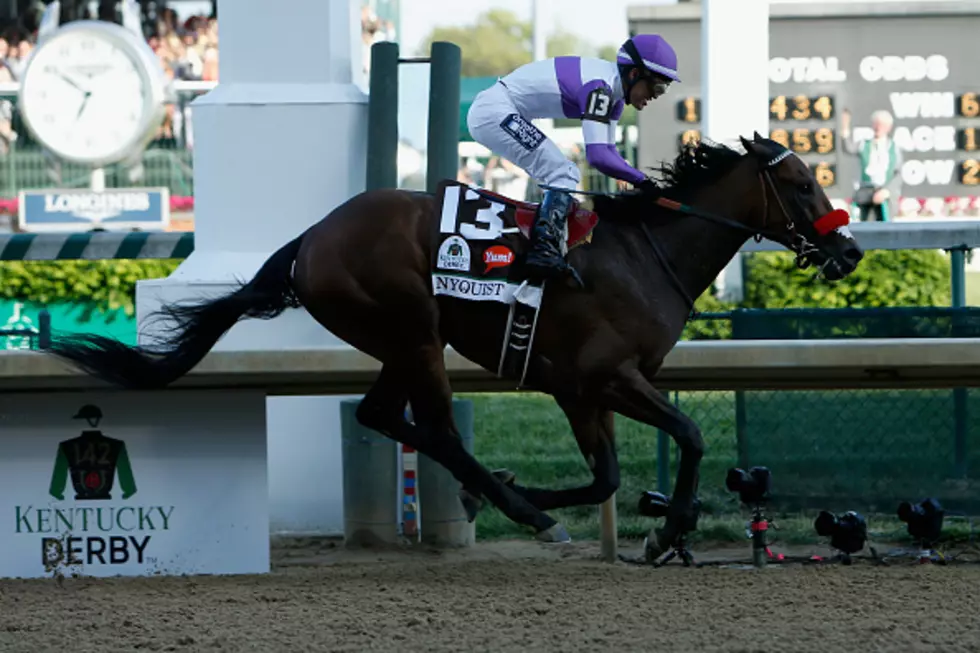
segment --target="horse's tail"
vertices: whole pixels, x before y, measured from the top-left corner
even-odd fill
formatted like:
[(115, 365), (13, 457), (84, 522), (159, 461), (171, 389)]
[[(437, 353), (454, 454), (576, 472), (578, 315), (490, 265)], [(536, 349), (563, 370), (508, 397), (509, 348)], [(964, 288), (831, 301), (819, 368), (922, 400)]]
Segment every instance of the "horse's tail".
[(132, 347), (112, 338), (89, 334), (69, 334), (53, 336), (47, 352), (66, 360), (97, 378), (130, 389), (147, 389), (164, 387), (184, 375), (200, 362), (221, 337), (240, 320), (245, 318), (270, 319), (277, 317), (287, 309), (301, 306), (291, 285), (292, 265), (299, 251), (302, 235), (275, 252), (263, 265), (252, 280), (230, 293), (212, 300), (195, 303), (163, 306), (158, 313), (172, 320), (166, 334), (152, 347)]

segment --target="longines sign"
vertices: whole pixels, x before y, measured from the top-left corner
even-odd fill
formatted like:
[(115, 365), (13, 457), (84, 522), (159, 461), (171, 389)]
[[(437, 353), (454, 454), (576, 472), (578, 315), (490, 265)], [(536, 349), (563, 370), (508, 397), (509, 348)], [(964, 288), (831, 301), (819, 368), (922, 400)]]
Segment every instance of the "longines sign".
[(24, 190), (20, 192), (19, 211), (19, 225), (22, 230), (30, 232), (68, 232), (87, 231), (98, 228), (113, 231), (138, 229), (148, 231), (164, 230), (169, 226), (170, 216), (169, 188), (154, 188), (110, 189), (101, 192), (82, 189), (50, 190)]

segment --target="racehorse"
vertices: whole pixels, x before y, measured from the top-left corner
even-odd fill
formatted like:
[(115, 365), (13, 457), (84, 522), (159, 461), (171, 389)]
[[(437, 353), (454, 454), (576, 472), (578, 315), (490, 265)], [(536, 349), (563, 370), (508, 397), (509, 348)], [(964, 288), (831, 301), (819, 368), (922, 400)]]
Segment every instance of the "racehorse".
[[(446, 345), (493, 372), (501, 351), (502, 304), (434, 295), (432, 282), (433, 236), (440, 218), (436, 196), (395, 189), (374, 190), (355, 195), (269, 257), (251, 280), (217, 299), (166, 306), (159, 312), (175, 325), (156, 345), (131, 347), (110, 338), (92, 335), (54, 335), (49, 352), (104, 380), (128, 388), (159, 388), (189, 372), (240, 318), (272, 319), (288, 309), (303, 307), (328, 331), (382, 363), (380, 373), (355, 412), (360, 423), (410, 446), (444, 466), (462, 485), (460, 498), (472, 522), (486, 500), (547, 543), (569, 540), (566, 530), (545, 512), (557, 508), (605, 502), (618, 489), (620, 477), (613, 432), (614, 412), (669, 433), (680, 448), (679, 468), (664, 527), (650, 531), (647, 555), (665, 551), (696, 527), (698, 475), (704, 446), (699, 427), (655, 389), (656, 376), (665, 357), (679, 339), (695, 302), (750, 237), (767, 238), (796, 253), (798, 266), (816, 265), (827, 280), (839, 280), (854, 270), (864, 254), (846, 227), (848, 214), (834, 208), (806, 164), (781, 145), (756, 133), (753, 140), (740, 139), (745, 151), (706, 141), (686, 146), (673, 162), (659, 167), (658, 191), (595, 196), (592, 207), (599, 219), (590, 242), (567, 253), (584, 280), (584, 288), (548, 281), (523, 382), (525, 388), (551, 394), (564, 412), (594, 479), (590, 485), (566, 489), (524, 488), (508, 473), (492, 473), (464, 449), (452, 415), (452, 391), (443, 359)], [(409, 402), (414, 420), (404, 419)]]

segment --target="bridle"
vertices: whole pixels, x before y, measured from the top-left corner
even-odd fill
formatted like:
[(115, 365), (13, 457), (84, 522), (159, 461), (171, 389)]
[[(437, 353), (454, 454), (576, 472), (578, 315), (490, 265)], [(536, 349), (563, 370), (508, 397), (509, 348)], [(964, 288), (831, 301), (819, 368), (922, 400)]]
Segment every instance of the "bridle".
[[(698, 217), (749, 233), (757, 243), (766, 238), (785, 245), (796, 255), (795, 265), (800, 269), (807, 269), (812, 263), (811, 256), (820, 251), (808, 238), (797, 229), (796, 223), (787, 209), (771, 175), (772, 169), (792, 153), (787, 149), (767, 161), (759, 170), (759, 177), (762, 194), (763, 218), (761, 227), (754, 227), (662, 197), (655, 199), (657, 205), (674, 211)], [(644, 220), (640, 225), (653, 250), (658, 261), (668, 274), (671, 282), (685, 300), (689, 308), (689, 319), (695, 318), (698, 314), (694, 307), (695, 301), (685, 289), (662, 249), (653, 236), (648, 225)], [(810, 224), (817, 235), (824, 235), (849, 223), (846, 211), (838, 209), (823, 216)], [(770, 192), (783, 216), (785, 231), (779, 232), (768, 228)], [(834, 259), (828, 258), (824, 267)]]

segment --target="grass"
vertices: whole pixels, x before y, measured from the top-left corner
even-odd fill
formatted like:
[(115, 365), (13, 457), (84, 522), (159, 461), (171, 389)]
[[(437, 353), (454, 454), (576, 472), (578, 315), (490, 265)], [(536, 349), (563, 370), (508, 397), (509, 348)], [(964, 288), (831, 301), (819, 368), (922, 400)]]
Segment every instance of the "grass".
[[(864, 509), (874, 503), (860, 492), (863, 474), (870, 490), (876, 465), (909, 464), (916, 464), (915, 451), (926, 436), (909, 423), (915, 421), (896, 412), (895, 404), (919, 405), (918, 412), (924, 413), (931, 396), (927, 391), (904, 391), (904, 396), (849, 393), (808, 393), (787, 405), (788, 398), (772, 393), (754, 393), (764, 396), (761, 414), (748, 413), (754, 439), (752, 456), (761, 456), (756, 450), (770, 449), (775, 461), (763, 461), (774, 470), (775, 490), (789, 486), (805, 493), (805, 479), (820, 473), (832, 474), (868, 519), (872, 537), (894, 541), (906, 540), (905, 527), (894, 515), (895, 503), (887, 503), (887, 510)], [(557, 489), (590, 484), (592, 475), (577, 447), (566, 418), (552, 398), (535, 393), (505, 394), (460, 394), (456, 397), (474, 402), (474, 454), (489, 469), (506, 468), (516, 473), (519, 484)], [(700, 498), (703, 504), (699, 528), (691, 541), (745, 542), (748, 513), (724, 486), (726, 470), (737, 464), (734, 392), (680, 393), (679, 404), (702, 428), (707, 450), (701, 466)], [(656, 429), (616, 415), (616, 439), (622, 482), (616, 496), (620, 538), (643, 538), (658, 521), (639, 516), (636, 505), (643, 491), (658, 488), (658, 434)], [(840, 421), (861, 407), (866, 418), (888, 434), (908, 437), (911, 451), (900, 447), (875, 451), (873, 444), (850, 445), (856, 434), (873, 428), (861, 421), (838, 433), (838, 450), (826, 448), (828, 436), (816, 436), (806, 443), (805, 433), (839, 432), (826, 418), (831, 409)], [(807, 544), (820, 542), (812, 527), (817, 510), (803, 508), (772, 513), (780, 529), (774, 533), (780, 543)], [(597, 506), (552, 510), (551, 515), (565, 525), (574, 539), (597, 539), (600, 533)], [(528, 532), (491, 507), (482, 512), (476, 523), (478, 538), (526, 537)], [(971, 534), (967, 523), (946, 521), (945, 535), (964, 540)], [(786, 403), (781, 420), (765, 413), (766, 400)], [(676, 474), (677, 450), (671, 442), (668, 494)], [(766, 434), (775, 446), (778, 438), (796, 444), (766, 447)], [(980, 394), (970, 396), (980, 415)], [(928, 422), (934, 418), (926, 413), (921, 419)], [(827, 505), (833, 511), (848, 509)], [(802, 433), (787, 427), (797, 425)]]

